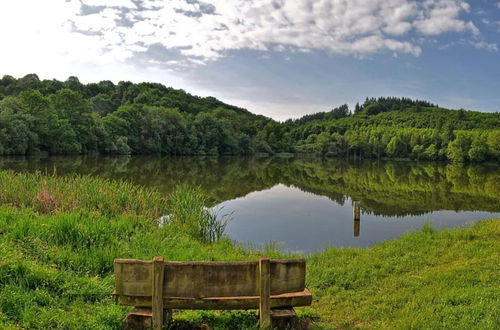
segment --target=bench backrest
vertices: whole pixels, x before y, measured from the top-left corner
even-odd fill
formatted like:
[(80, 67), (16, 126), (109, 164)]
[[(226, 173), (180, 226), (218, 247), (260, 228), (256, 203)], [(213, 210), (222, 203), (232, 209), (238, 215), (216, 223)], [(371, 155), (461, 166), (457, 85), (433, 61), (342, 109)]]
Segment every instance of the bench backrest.
[[(247, 296), (259, 296), (260, 282), (259, 262), (164, 262), (163, 277), (163, 297), (182, 298), (195, 298)], [(151, 297), (153, 288), (153, 262), (129, 259), (115, 259), (114, 266), (116, 285), (115, 295), (134, 297)], [(305, 287), (305, 261), (301, 259), (293, 260), (269, 260), (270, 282), (270, 294), (275, 295), (303, 291)]]

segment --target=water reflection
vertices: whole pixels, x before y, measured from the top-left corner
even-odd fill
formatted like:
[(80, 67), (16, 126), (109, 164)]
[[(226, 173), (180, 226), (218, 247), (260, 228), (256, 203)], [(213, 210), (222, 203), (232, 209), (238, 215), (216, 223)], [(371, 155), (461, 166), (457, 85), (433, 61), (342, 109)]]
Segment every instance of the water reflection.
[[(397, 236), (406, 231), (420, 228), (425, 220), (431, 221), (438, 228), (455, 226), (484, 217), (497, 216), (500, 211), (500, 168), (499, 164), (473, 165), (456, 165), (433, 163), (387, 162), (370, 161), (351, 163), (343, 161), (300, 158), (285, 159), (279, 158), (254, 158), (232, 157), (226, 158), (180, 157), (161, 158), (145, 156), (130, 157), (100, 157), (0, 158), (0, 169), (7, 169), (31, 171), (39, 170), (60, 175), (72, 173), (87, 174), (108, 178), (129, 180), (134, 183), (157, 188), (161, 193), (169, 193), (175, 185), (182, 183), (201, 186), (208, 192), (213, 206), (220, 204), (230, 211), (235, 211), (233, 220), (228, 227), (229, 235), (237, 240), (263, 244), (270, 241), (279, 242), (288, 250), (313, 251), (330, 245), (345, 246), (366, 246)], [(359, 202), (359, 221), (355, 215), (355, 205), (352, 201)], [(363, 218), (363, 228), (361, 229), (361, 213)]]
[(390, 239), (395, 238), (409, 231), (420, 229), (427, 222), (437, 229), (457, 227), (471, 221), (493, 216), (500, 217), (500, 213), (494, 213), (475, 211), (436, 211), (423, 215), (411, 215), (397, 218), (390, 216), (383, 216), (365, 212), (361, 214), (363, 223), (361, 229), (361, 220), (354, 220), (352, 202), (349, 198), (342, 204), (333, 202), (327, 197), (306, 192), (296, 187), (279, 184), (271, 188), (261, 191), (253, 192), (245, 196), (221, 203), (225, 210), (236, 210), (234, 219), (227, 225), (227, 231), (230, 236), (240, 242), (249, 242), (254, 246), (264, 246), (272, 242), (276, 243), (281, 249), (295, 252), (304, 253), (321, 250), (331, 246), (342, 246), (365, 247)]
[(353, 236), (355, 237), (359, 237), (360, 231), (360, 220), (361, 210), (360, 206), (359, 201), (353, 201), (353, 217), (354, 229)]

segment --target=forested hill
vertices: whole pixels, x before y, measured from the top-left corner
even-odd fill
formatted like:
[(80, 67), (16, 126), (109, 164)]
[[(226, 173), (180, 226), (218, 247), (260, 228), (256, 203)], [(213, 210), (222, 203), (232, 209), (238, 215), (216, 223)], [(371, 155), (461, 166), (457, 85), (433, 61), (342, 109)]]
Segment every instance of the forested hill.
[(5, 75), (0, 81), (0, 155), (28, 154), (41, 151), (51, 154), (83, 154), (93, 152), (108, 154), (152, 153), (171, 154), (249, 154), (259, 147), (255, 139), (257, 133), (271, 119), (253, 114), (242, 108), (226, 104), (213, 97), (202, 97), (194, 96), (182, 90), (172, 88), (156, 83), (132, 83), (124, 80), (116, 84), (110, 81), (83, 84), (75, 77), (70, 77), (65, 82), (54, 80), (40, 80), (36, 74), (30, 74), (18, 79)]
[(325, 156), (348, 158), (407, 158), (433, 160), (470, 161), (500, 160), (500, 114), (444, 109), (430, 102), (392, 97), (368, 98), (351, 111), (347, 105), (282, 123), (251, 113), (245, 109), (226, 104), (212, 97), (200, 97), (156, 83), (139, 83), (102, 81), (98, 83), (81, 84), (75, 76), (64, 81), (40, 80), (34, 73), (19, 79), (5, 75), (0, 81), (0, 155), (23, 155), (41, 152), (51, 154), (83, 154), (90, 153), (113, 154), (162, 154), (177, 155), (210, 154), (252, 154), (258, 152), (275, 153), (282, 152), (313, 153)]

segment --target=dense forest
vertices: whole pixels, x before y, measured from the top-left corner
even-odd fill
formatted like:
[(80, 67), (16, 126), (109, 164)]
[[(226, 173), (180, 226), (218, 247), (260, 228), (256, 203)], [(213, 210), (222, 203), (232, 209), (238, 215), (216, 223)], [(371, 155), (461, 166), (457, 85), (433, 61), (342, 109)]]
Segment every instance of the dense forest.
[(355, 158), (408, 158), (420, 160), (449, 160), (455, 162), (500, 160), (500, 113), (484, 113), (471, 111), (443, 109), (429, 102), (394, 97), (368, 98), (351, 111), (346, 104), (329, 111), (309, 115), (281, 123), (266, 117), (253, 114), (245, 109), (226, 104), (212, 97), (200, 97), (156, 83), (136, 83), (122, 81), (116, 84), (110, 81), (83, 84), (74, 76), (63, 82), (56, 80), (41, 80), (34, 73), (18, 79), (7, 75), (0, 79), (0, 155), (55, 154), (155, 154), (178, 155), (244, 155), (258, 153), (313, 153), (328, 157)]

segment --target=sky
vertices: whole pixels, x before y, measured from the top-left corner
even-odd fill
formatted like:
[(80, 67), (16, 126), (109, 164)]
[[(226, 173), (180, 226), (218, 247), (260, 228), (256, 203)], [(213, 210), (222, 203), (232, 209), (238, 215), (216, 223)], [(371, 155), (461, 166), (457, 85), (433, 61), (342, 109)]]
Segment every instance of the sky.
[(75, 75), (84, 83), (106, 80), (117, 82), (121, 80), (158, 82), (202, 96), (214, 96), (224, 101), (279, 120), (299, 117), (305, 114), (328, 110), (345, 103), (351, 106), (367, 97), (402, 96), (428, 100), (443, 107), (500, 112), (500, 1), (493, 0), (166, 0), (1, 0), (0, 5), (0, 76), (7, 74), (19, 77), (35, 72), (42, 79), (64, 79)]

